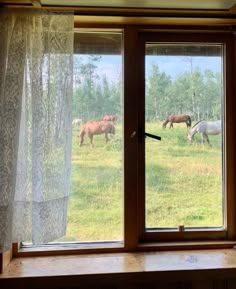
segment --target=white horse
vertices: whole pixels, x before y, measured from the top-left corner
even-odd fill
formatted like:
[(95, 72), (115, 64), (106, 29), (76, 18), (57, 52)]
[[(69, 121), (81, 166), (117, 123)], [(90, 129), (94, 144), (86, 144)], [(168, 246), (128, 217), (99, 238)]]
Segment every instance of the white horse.
[(195, 124), (191, 129), (188, 134), (188, 138), (191, 143), (194, 139), (194, 135), (197, 133), (200, 133), (201, 135), (201, 141), (203, 145), (205, 138), (210, 146), (210, 142), (208, 136), (209, 135), (217, 135), (221, 133), (221, 120), (215, 121), (209, 121), (201, 120)]
[(82, 119), (74, 119), (72, 122), (72, 126), (75, 126), (83, 124), (82, 123)]

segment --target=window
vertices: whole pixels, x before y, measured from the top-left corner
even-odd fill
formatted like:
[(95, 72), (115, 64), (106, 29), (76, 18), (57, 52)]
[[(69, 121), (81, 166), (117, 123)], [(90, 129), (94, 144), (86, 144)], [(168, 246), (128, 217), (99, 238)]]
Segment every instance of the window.
[[(122, 34), (118, 32), (89, 32), (77, 30), (74, 35), (74, 81), (72, 115), (72, 138), (70, 194), (67, 212), (67, 232), (65, 236), (55, 241), (51, 245), (71, 244), (75, 242), (97, 244), (107, 242), (123, 242), (123, 135), (122, 74)], [(24, 242), (23, 247), (30, 247), (32, 243)]]
[[(68, 210), (68, 225), (67, 234), (63, 240), (92, 242), (97, 241), (123, 241), (123, 226), (122, 222), (123, 210), (123, 140), (122, 135), (123, 127), (122, 86), (122, 34), (105, 32), (89, 33), (77, 31), (75, 35), (74, 68), (73, 123), (71, 194)], [(75, 119), (79, 119), (77, 124)]]
[[(190, 34), (161, 34), (150, 33), (142, 35), (142, 51), (143, 71), (145, 82), (142, 92), (145, 96), (143, 112), (141, 118), (145, 125), (145, 131), (154, 135), (159, 134), (163, 140), (159, 142), (148, 137), (142, 143), (143, 156), (139, 174), (143, 178), (140, 192), (143, 215), (141, 233), (143, 240), (168, 240), (205, 239), (225, 238), (231, 221), (227, 216), (228, 205), (227, 200), (230, 194), (227, 186), (229, 179), (225, 172), (228, 164), (227, 154), (230, 144), (226, 126), (230, 118), (228, 112), (228, 97), (229, 93), (226, 86), (226, 72), (229, 54), (228, 43), (225, 37), (216, 39), (213, 35), (203, 35), (195, 33), (193, 38)], [(210, 131), (211, 125), (215, 128)], [(181, 118), (185, 119), (183, 123)]]
[[(233, 167), (233, 152), (234, 140), (232, 128), (229, 124), (233, 122), (233, 82), (231, 77), (233, 69), (230, 59), (234, 58), (231, 37), (223, 34), (197, 33), (181, 33), (141, 32), (137, 29), (126, 28), (123, 32), (94, 32), (83, 30), (75, 32), (73, 123), (72, 168), (70, 201), (68, 211), (68, 234), (58, 242), (84, 244), (91, 248), (94, 243), (97, 248), (109, 248), (109, 244), (127, 250), (137, 248), (139, 243), (152, 241), (205, 240), (228, 240), (233, 238), (235, 233), (234, 216), (230, 212), (235, 210), (234, 204)], [(195, 136), (191, 144), (187, 136), (195, 124), (202, 119), (209, 121), (221, 121), (221, 132), (209, 137), (210, 145), (206, 141), (202, 145), (199, 132)], [(103, 134), (95, 134), (90, 143), (87, 135), (82, 131), (88, 120), (101, 121), (105, 115), (110, 119), (105, 121), (110, 125), (107, 143)], [(169, 128), (171, 123), (163, 123), (170, 114), (185, 114), (190, 117), (179, 123), (173, 123), (173, 128)], [(155, 139), (156, 135), (162, 137), (161, 142)], [(23, 248), (31, 247), (23, 243)]]
[(146, 137), (145, 146), (146, 221), (145, 230), (161, 229), (169, 229), (184, 230), (198, 228), (224, 228), (224, 178), (222, 161), (224, 157), (224, 113), (223, 106), (224, 102), (222, 69), (223, 65), (223, 46), (197, 43), (176, 44), (166, 43), (147, 43), (145, 50), (145, 123), (146, 131), (161, 134), (163, 140), (158, 143)]

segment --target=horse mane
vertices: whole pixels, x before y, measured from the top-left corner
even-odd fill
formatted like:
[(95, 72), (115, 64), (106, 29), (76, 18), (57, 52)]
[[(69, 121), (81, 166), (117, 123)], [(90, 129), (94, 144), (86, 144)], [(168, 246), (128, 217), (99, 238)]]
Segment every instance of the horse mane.
[(192, 129), (200, 123), (201, 122), (206, 120), (200, 120), (192, 126)]

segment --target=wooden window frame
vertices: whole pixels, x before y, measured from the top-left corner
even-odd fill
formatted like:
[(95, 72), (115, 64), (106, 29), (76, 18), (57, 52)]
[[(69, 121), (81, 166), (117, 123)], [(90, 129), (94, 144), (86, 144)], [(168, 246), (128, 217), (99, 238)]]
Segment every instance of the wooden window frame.
[(234, 149), (236, 142), (235, 133), (232, 126), (226, 125), (226, 135), (227, 140), (225, 145), (226, 153), (226, 176), (227, 196), (226, 200), (227, 212), (227, 232), (193, 232), (155, 233), (148, 233), (144, 232), (144, 219), (140, 215), (144, 214), (144, 184), (142, 178), (140, 183), (140, 172), (142, 172), (144, 163), (141, 156), (144, 151), (144, 147), (138, 146), (136, 139), (129, 136), (144, 124), (144, 105), (143, 101), (144, 89), (143, 73), (144, 67), (141, 68), (141, 73), (139, 73), (139, 67), (143, 65), (137, 61), (143, 53), (142, 49), (139, 49), (140, 33), (149, 32), (164, 33), (180, 33), (184, 35), (183, 41), (187, 36), (189, 40), (195, 38), (194, 32), (205, 34), (206, 41), (210, 42), (208, 36), (210, 32), (213, 41), (215, 34), (215, 39), (223, 38), (227, 44), (227, 55), (231, 55), (233, 59), (226, 58), (226, 76), (225, 80), (226, 100), (226, 123), (235, 123), (234, 109), (235, 105), (234, 95), (236, 90), (234, 78), (236, 75), (236, 61), (235, 57), (236, 53), (236, 43), (234, 33), (224, 28), (220, 28), (218, 32), (214, 26), (211, 30), (208, 26), (194, 27), (178, 26), (170, 27), (170, 26), (158, 28), (154, 26), (122, 25), (81, 25), (80, 27), (103, 31), (105, 29), (115, 29), (123, 32), (123, 93), (124, 115), (124, 208), (124, 246), (120, 246), (106, 247), (106, 244), (94, 248), (90, 246), (85, 248), (78, 245), (78, 249), (74, 247), (63, 250), (56, 247), (52, 247), (46, 250), (42, 248), (36, 251), (21, 249), (18, 243), (13, 245), (13, 257), (31, 256), (59, 255), (108, 252), (123, 252), (151, 250), (210, 248), (232, 248), (236, 241), (236, 194), (234, 181), (235, 163), (235, 154)]
[[(143, 242), (158, 241), (167, 241), (212, 240), (233, 240), (235, 237), (235, 216), (232, 212), (236, 211), (235, 202), (235, 191), (233, 174), (230, 173), (234, 171), (234, 161), (235, 134), (229, 124), (235, 122), (235, 117), (232, 109), (234, 105), (233, 101), (234, 97), (233, 90), (234, 83), (232, 75), (234, 70), (232, 58), (234, 55), (234, 40), (231, 34), (213, 33), (204, 33), (196, 31), (195, 33), (172, 31), (155, 33), (151, 32), (147, 33), (142, 33), (141, 38), (141, 44), (138, 46), (141, 47), (140, 58), (141, 72), (140, 79), (138, 82), (139, 86), (140, 100), (145, 95), (144, 78), (144, 66), (145, 42), (172, 43), (211, 43), (216, 44), (220, 43), (224, 45), (224, 82), (224, 96), (225, 110), (224, 114), (225, 122), (225, 137), (224, 141), (225, 145), (224, 150), (225, 163), (223, 171), (225, 182), (224, 186), (225, 198), (224, 210), (225, 214), (224, 218), (226, 223), (225, 228), (221, 230), (217, 229), (211, 229), (205, 230), (203, 229), (183, 231), (183, 232), (167, 230), (161, 231), (153, 231), (145, 232), (145, 192), (145, 165), (144, 152), (145, 150), (144, 143), (140, 146), (141, 156), (139, 168), (139, 180), (141, 179), (139, 191), (139, 210), (142, 217), (139, 223), (140, 240)], [(141, 100), (139, 109), (141, 112), (139, 121), (144, 128), (144, 100)]]

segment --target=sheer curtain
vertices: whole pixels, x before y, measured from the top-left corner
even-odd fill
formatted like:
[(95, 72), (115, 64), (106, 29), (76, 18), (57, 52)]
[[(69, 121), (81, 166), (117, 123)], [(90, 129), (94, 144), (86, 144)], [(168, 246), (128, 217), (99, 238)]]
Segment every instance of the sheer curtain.
[(10, 248), (12, 242), (31, 241), (35, 244), (40, 244), (55, 240), (65, 234), (69, 185), (71, 149), (71, 117), (73, 66), (73, 15), (69, 14), (42, 12), (34, 12), (11, 10), (1, 10), (0, 15), (0, 119), (0, 253)]

